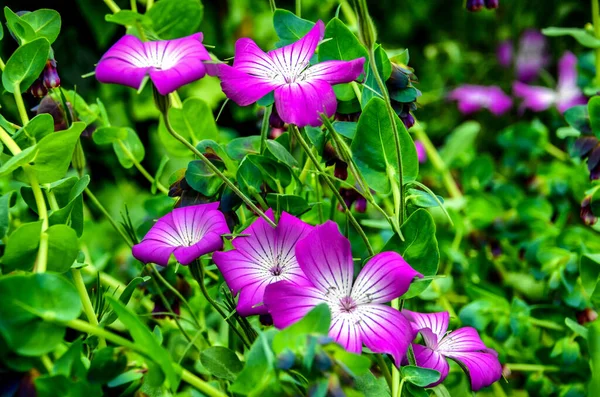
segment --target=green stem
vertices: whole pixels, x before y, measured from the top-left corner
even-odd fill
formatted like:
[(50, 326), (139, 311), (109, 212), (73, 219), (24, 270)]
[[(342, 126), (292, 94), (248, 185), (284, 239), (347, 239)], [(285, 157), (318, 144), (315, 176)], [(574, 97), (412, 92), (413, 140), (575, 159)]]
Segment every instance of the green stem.
[(136, 14), (138, 10), (137, 9), (137, 0), (130, 0), (130, 5), (131, 11), (136, 12)]
[[(600, 13), (599, 0), (592, 0), (592, 17), (595, 36), (598, 39), (600, 39)], [(596, 66), (595, 85), (600, 87), (600, 48), (595, 48), (595, 62)]]
[(5, 65), (2, 59), (0, 57), (0, 71), (4, 71)]
[(518, 364), (508, 363), (503, 365), (512, 371), (523, 372), (556, 372), (561, 371), (561, 368), (557, 366), (551, 366), (532, 364)]
[(172, 136), (183, 144), (202, 160), (209, 169), (220, 178), (221, 178), (226, 185), (249, 207), (257, 214), (264, 219), (267, 223), (273, 227), (277, 225), (261, 210), (228, 178), (207, 158), (191, 144), (174, 130), (169, 121), (168, 116), (165, 112), (164, 117), (165, 125), (168, 131)]
[(399, 386), (396, 392), (397, 393), (392, 396), (396, 397), (401, 397), (402, 393), (403, 386), (405, 382), (405, 381), (404, 377), (400, 382)]
[(428, 158), (433, 166), (442, 176), (443, 183), (451, 198), (462, 199), (463, 195), (458, 187), (447, 166), (430, 140), (424, 129), (417, 125), (413, 130), (416, 138), (422, 143), (426, 151)]
[[(102, 337), (115, 344), (137, 352), (145, 356), (147, 354), (142, 347), (120, 336), (108, 331), (103, 328), (99, 327), (78, 319), (76, 319), (63, 323), (68, 327), (78, 331)], [(212, 386), (187, 370), (176, 365), (176, 370), (181, 373), (182, 380), (190, 385), (195, 387), (200, 391), (211, 397), (227, 397), (227, 395), (216, 389)]]
[[(98, 326), (98, 321), (90, 298), (81, 274), (81, 270), (72, 268), (71, 271), (75, 286), (77, 290), (81, 300), (83, 307), (84, 313), (85, 313), (89, 323), (93, 326)], [(106, 347), (106, 342), (103, 337), (99, 336), (98, 348), (102, 348)]]
[[(137, 160), (131, 152), (124, 143), (120, 140), (118, 140), (118, 144), (127, 157), (147, 180), (152, 184), (154, 184), (155, 180), (150, 174)], [(168, 189), (163, 186), (159, 181), (156, 181), (156, 185), (158, 189), (163, 193), (168, 194)]]
[(275, 0), (269, 0), (270, 8), (271, 8), (271, 12), (273, 12), (274, 13), (277, 7), (276, 8)]
[(147, 0), (146, 3), (146, 11), (150, 10), (150, 9), (153, 5), (154, 4), (154, 0)]
[(301, 2), (302, 4), (301, 0), (295, 0), (295, 12), (296, 16), (300, 18), (301, 16), (301, 9), (302, 7)]
[(29, 118), (25, 107), (21, 93), (19, 84), (15, 84), (13, 87), (15, 103), (16, 103), (18, 110), (23, 126), (24, 126), (29, 122)]
[(392, 376), (386, 364), (382, 354), (374, 354), (375, 358), (380, 369), (391, 391), (392, 388), (393, 382)]
[(550, 329), (559, 331), (563, 331), (564, 327), (551, 321), (538, 319), (537, 318), (529, 317), (529, 323), (533, 325), (542, 328)]
[[(371, 256), (375, 254), (375, 253), (364, 231), (346, 204), (341, 195), (331, 180), (326, 176), (325, 181), (336, 198), (342, 207), (350, 222), (363, 240), (368, 251)], [(319, 173), (325, 173), (321, 165), (302, 136), (297, 126), (292, 124), (290, 128), (292, 132), (308, 156)]]
[(569, 155), (554, 145), (550, 143), (547, 143), (544, 148), (547, 153), (554, 157), (558, 160), (563, 161), (567, 161), (570, 157)]
[(112, 13), (116, 13), (120, 11), (121, 10), (119, 6), (112, 0), (104, 0), (104, 2), (108, 7), (111, 11)]
[(207, 290), (204, 281), (204, 268), (200, 259), (198, 259), (193, 263), (191, 264), (190, 269), (194, 278), (195, 278), (199, 285), (202, 293), (205, 298), (223, 318), (227, 322), (231, 329), (235, 332), (242, 342), (247, 349), (250, 345), (243, 336), (237, 328), (231, 319), (222, 309), (217, 302), (212, 299)]
[(118, 225), (102, 204), (99, 201), (93, 193), (86, 187), (84, 191), (88, 196), (92, 202), (97, 206), (104, 215), (110, 223), (114, 229), (118, 232), (126, 243), (128, 245), (131, 247), (133, 245), (129, 237), (125, 233)]
[(267, 137), (269, 129), (269, 118), (272, 112), (272, 105), (269, 106), (265, 107), (265, 111), (263, 117), (261, 128), (260, 154), (261, 153), (262, 155), (266, 149), (266, 144), (268, 137)]
[[(393, 364), (392, 365), (392, 385), (391, 389), (392, 393), (391, 396), (394, 397), (400, 396), (399, 390), (398, 389), (400, 384), (400, 389), (402, 384), (400, 379), (401, 378), (399, 369)], [(392, 300), (391, 305), (393, 309), (399, 310), (400, 306), (400, 302), (399, 298), (395, 298), (397, 299)]]

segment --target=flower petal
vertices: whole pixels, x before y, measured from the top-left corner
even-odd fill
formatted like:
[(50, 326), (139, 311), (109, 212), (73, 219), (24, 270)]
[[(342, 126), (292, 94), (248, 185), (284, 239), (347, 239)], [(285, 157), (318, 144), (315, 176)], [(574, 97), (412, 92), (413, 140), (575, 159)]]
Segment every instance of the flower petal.
[(137, 244), (132, 247), (132, 255), (138, 260), (144, 263), (155, 263), (162, 266), (167, 266), (172, 253), (175, 250), (174, 246), (166, 244), (161, 241), (153, 240), (145, 240)]
[(443, 355), (428, 347), (416, 344), (412, 344), (415, 357), (416, 365), (419, 367), (432, 369), (440, 372), (440, 376), (439, 380), (425, 387), (432, 387), (443, 382), (443, 380), (447, 377), (449, 370), (449, 365), (446, 359)]
[(360, 333), (363, 343), (371, 350), (376, 353), (384, 353), (391, 354), (394, 359), (396, 366), (400, 366), (402, 360), (405, 355), (409, 345), (413, 340), (415, 335), (409, 322), (399, 311), (388, 306), (379, 304), (367, 304), (358, 306), (355, 313), (359, 320), (357, 324), (360, 328)]
[(444, 355), (456, 361), (466, 372), (470, 379), (472, 391), (475, 391), (488, 386), (499, 380), (502, 375), (502, 367), (495, 351), (490, 348), (482, 352), (462, 352), (444, 353)]
[(309, 67), (303, 74), (308, 80), (316, 79), (323, 80), (332, 85), (351, 82), (357, 79), (364, 71), (365, 58), (359, 58), (351, 61), (345, 61), (337, 60), (325, 61)]
[[(438, 351), (444, 354), (451, 352), (469, 352), (487, 349), (475, 329), (471, 327), (463, 327), (447, 334), (440, 342), (438, 346)], [(439, 315), (440, 313), (434, 313)]]
[(146, 56), (143, 44), (137, 37), (130, 35), (125, 35), (114, 44), (103, 56), (99, 62), (95, 70), (95, 75), (98, 80), (103, 83), (111, 83), (125, 85), (138, 89), (149, 69), (149, 62)]
[(500, 115), (509, 110), (512, 105), (512, 101), (498, 86), (492, 86), (464, 85), (455, 89), (449, 93), (448, 98), (452, 100), (457, 100), (459, 110), (464, 114), (469, 114), (477, 111), (483, 108), (488, 108), (494, 115)]
[(319, 290), (310, 286), (299, 286), (287, 281), (281, 281), (267, 286), (264, 295), (264, 304), (266, 305), (276, 327), (281, 329), (293, 324), (306, 315), (312, 308), (321, 303), (325, 303), (324, 294)]
[(309, 63), (311, 58), (314, 54), (318, 44), (323, 38), (325, 30), (325, 26), (323, 22), (319, 20), (311, 30), (303, 37), (299, 40), (289, 45), (271, 51), (267, 54), (272, 60), (275, 66), (280, 72), (283, 77), (288, 81), (294, 81), (303, 71)]
[(353, 278), (353, 262), (350, 242), (339, 231), (337, 224), (330, 220), (323, 224), (315, 227), (306, 237), (298, 242), (295, 249), (296, 257), (300, 267), (308, 279), (324, 294), (333, 294), (341, 298), (349, 296), (351, 291)]
[(535, 112), (540, 112), (550, 108), (556, 99), (556, 94), (552, 89), (538, 86), (530, 86), (516, 81), (513, 85), (513, 94), (524, 99), (520, 106), (521, 110), (527, 109), (528, 108)]
[(502, 67), (506, 68), (510, 66), (512, 62), (513, 52), (513, 46), (511, 40), (504, 40), (497, 46), (496, 54), (498, 62)]
[(558, 68), (559, 78), (557, 89), (558, 93), (557, 98), (557, 108), (562, 114), (568, 109), (574, 106), (579, 105), (586, 104), (587, 100), (580, 89), (577, 84), (577, 58), (570, 52), (566, 52), (560, 60)]
[(228, 232), (220, 233), (211, 232), (205, 235), (195, 244), (191, 246), (184, 246), (176, 248), (173, 253), (178, 262), (184, 265), (188, 265), (195, 260), (208, 253), (217, 251), (223, 248), (223, 241), (222, 234), (230, 233)]
[(522, 35), (519, 41), (519, 47), (516, 59), (516, 71), (518, 80), (525, 83), (533, 81), (538, 75), (541, 69), (547, 65), (549, 58), (546, 53), (546, 48), (547, 42), (545, 37), (541, 32), (531, 29), (527, 29)]
[(337, 100), (334, 92), (331, 86), (326, 82), (322, 80), (314, 80), (312, 81), (304, 81), (300, 83), (292, 83), (283, 85), (275, 90), (275, 105), (281, 119), (288, 124), (295, 124), (299, 127), (310, 126), (319, 126), (323, 123), (320, 118), (320, 113), (325, 113), (329, 118), (333, 115), (337, 108)]
[(512, 106), (512, 99), (507, 95), (506, 95), (502, 89), (496, 86), (488, 87), (487, 94), (489, 101), (487, 107), (493, 115), (499, 116), (503, 114), (509, 110)]
[(362, 344), (360, 332), (360, 327), (358, 327), (352, 314), (340, 313), (332, 317), (332, 322), (329, 331), (329, 336), (335, 340), (338, 343), (344, 347), (348, 352), (360, 354), (362, 350)]
[(406, 292), (414, 278), (423, 276), (412, 268), (398, 253), (394, 252), (388, 251), (376, 255), (370, 259), (360, 272), (355, 281), (352, 290), (352, 297), (357, 304), (370, 303), (385, 303), (397, 298)]
[(271, 57), (257, 46), (255, 42), (248, 38), (242, 38), (237, 40), (235, 46), (235, 56), (233, 66), (235, 69), (255, 77), (260, 77), (272, 80), (273, 76), (281, 73), (276, 67)]
[(218, 64), (218, 75), (221, 80), (221, 87), (226, 96), (240, 106), (246, 106), (257, 101), (282, 84), (273, 80), (269, 80), (252, 76), (246, 73), (240, 71), (228, 65), (222, 64)]
[(422, 333), (427, 346), (434, 349), (438, 347), (438, 341), (442, 340), (447, 331), (449, 322), (449, 312), (422, 313), (406, 310), (402, 310), (402, 314), (413, 324), (413, 328), (417, 331), (428, 329), (434, 334), (432, 336), (427, 333)]

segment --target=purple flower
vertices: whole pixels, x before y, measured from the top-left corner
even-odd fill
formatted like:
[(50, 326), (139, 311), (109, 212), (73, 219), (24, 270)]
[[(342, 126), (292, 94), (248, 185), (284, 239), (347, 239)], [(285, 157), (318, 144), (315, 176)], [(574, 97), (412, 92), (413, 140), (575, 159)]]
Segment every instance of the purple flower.
[(498, 46), (496, 52), (498, 63), (503, 67), (508, 68), (512, 64), (513, 50), (513, 45), (511, 40), (503, 40)]
[(497, 381), (502, 375), (502, 368), (495, 351), (486, 347), (481, 340), (476, 330), (471, 327), (464, 327), (448, 333), (449, 313), (443, 312), (426, 314), (403, 310), (404, 315), (413, 325), (413, 329), (421, 333), (425, 346), (417, 344), (412, 344), (415, 355), (416, 364), (421, 367), (433, 369), (441, 373), (441, 378), (427, 387), (431, 387), (442, 382), (446, 377), (449, 371), (449, 366), (446, 358), (450, 358), (457, 362), (466, 372), (470, 379), (472, 390), (476, 391)]
[(457, 100), (459, 111), (466, 115), (476, 112), (484, 108), (489, 109), (494, 115), (498, 116), (508, 111), (512, 106), (512, 99), (507, 95), (497, 86), (463, 85), (451, 91), (448, 95), (448, 99)]
[(478, 11), (482, 9), (484, 5), (484, 0), (466, 0), (466, 7), (468, 11), (474, 12)]
[(132, 253), (135, 258), (145, 263), (152, 262), (164, 266), (168, 264), (171, 254), (175, 255), (176, 260), (183, 265), (187, 265), (204, 254), (218, 250), (223, 247), (222, 235), (230, 233), (224, 215), (218, 210), (219, 202), (178, 208), (159, 219), (151, 228), (139, 244), (133, 246)]
[(326, 303), (331, 311), (332, 321), (328, 335), (350, 352), (361, 353), (363, 343), (374, 353), (387, 353), (392, 355), (397, 366), (399, 365), (415, 335), (410, 324), (399, 311), (384, 304), (406, 293), (414, 277), (423, 277), (408, 265), (400, 255), (394, 252), (383, 252), (371, 258), (353, 283), (354, 267), (350, 243), (339, 231), (337, 225), (330, 220), (324, 224), (315, 227), (308, 236), (297, 243), (295, 252), (300, 268), (307, 278), (305, 285), (299, 286), (287, 281), (282, 281), (269, 285), (265, 290), (264, 302), (272, 316), (275, 327), (284, 328), (298, 321), (315, 306), (321, 303)]
[(529, 29), (523, 32), (519, 41), (519, 46), (515, 62), (517, 79), (525, 83), (532, 81), (537, 77), (541, 69), (547, 66), (549, 62), (549, 58), (547, 52), (547, 41), (545, 37), (540, 31)]
[(513, 91), (514, 95), (523, 98), (520, 108), (521, 110), (530, 109), (535, 112), (541, 112), (555, 105), (559, 112), (563, 113), (568, 109), (576, 105), (585, 104), (587, 101), (581, 90), (577, 85), (577, 58), (570, 52), (566, 52), (559, 61), (558, 68), (558, 83), (556, 89), (538, 86), (532, 86), (519, 82), (513, 82)]
[(427, 154), (424, 146), (422, 142), (418, 140), (415, 140), (414, 142), (418, 158), (419, 163), (423, 163), (426, 162), (427, 158)]
[(351, 82), (359, 77), (363, 71), (364, 58), (347, 61), (332, 60), (313, 65), (309, 64), (319, 42), (324, 37), (324, 24), (319, 20), (312, 29), (300, 40), (290, 45), (264, 53), (251, 39), (245, 38), (237, 40), (235, 48), (235, 56), (233, 66), (221, 64), (216, 68), (224, 93), (240, 106), (245, 106), (253, 103), (273, 91), (277, 111), (283, 121), (289, 124), (318, 126), (322, 124), (318, 114), (325, 113), (330, 117), (334, 114), (337, 108), (337, 101), (331, 85)]
[[(296, 259), (295, 252), (296, 243), (310, 232), (312, 227), (293, 216), (283, 212), (276, 228), (271, 227), (264, 219), (259, 218), (249, 227), (241, 233), (249, 236), (235, 238), (232, 243), (235, 249), (225, 252), (214, 252), (213, 260), (223, 275), (227, 284), (234, 294), (239, 293), (237, 312), (243, 316), (268, 313), (266, 307), (262, 305), (265, 288), (270, 284), (282, 280), (286, 280), (292, 283), (304, 283), (305, 279)], [(265, 213), (273, 220), (272, 209)]]
[(42, 74), (43, 78), (43, 84), (47, 89), (56, 88), (60, 86), (60, 78), (57, 71), (57, 62), (53, 59), (49, 59), (46, 64), (46, 65)]
[(166, 95), (184, 85), (204, 77), (206, 73), (206, 68), (202, 61), (211, 59), (207, 51), (201, 43), (203, 37), (201, 32), (179, 39), (162, 41), (142, 42), (136, 37), (131, 35), (125, 35), (110, 48), (103, 56), (97, 65), (95, 73), (98, 80), (103, 83), (114, 83), (128, 86), (138, 89), (144, 78), (148, 75), (161, 95)]

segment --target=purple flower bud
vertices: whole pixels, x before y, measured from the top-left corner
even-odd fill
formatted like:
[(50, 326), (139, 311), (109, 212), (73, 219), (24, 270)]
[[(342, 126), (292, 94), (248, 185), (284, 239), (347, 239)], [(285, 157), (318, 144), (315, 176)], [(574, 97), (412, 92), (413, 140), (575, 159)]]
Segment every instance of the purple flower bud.
[(404, 116), (402, 116), (400, 117), (403, 123), (407, 129), (411, 128), (415, 123), (415, 119), (414, 118), (410, 112), (409, 112)]
[(498, 46), (496, 52), (498, 62), (502, 67), (507, 68), (511, 65), (513, 56), (513, 45), (511, 40), (503, 40)]
[(426, 162), (427, 158), (427, 154), (424, 146), (422, 142), (418, 140), (414, 141), (417, 154), (419, 163), (423, 163)]
[(586, 225), (593, 225), (597, 222), (598, 218), (593, 214), (591, 202), (592, 202), (592, 196), (586, 196), (581, 203), (580, 216), (583, 221)]
[(499, 0), (485, 0), (485, 5), (487, 9), (494, 9), (498, 8), (499, 4)]
[(597, 312), (592, 309), (588, 307), (589, 308), (586, 308), (582, 311), (576, 313), (577, 320), (579, 324), (584, 325), (587, 323), (595, 321), (598, 317), (598, 316)]
[(600, 179), (600, 145), (598, 145), (590, 152), (587, 162), (588, 169), (590, 173), (590, 180), (596, 180)]
[(355, 210), (359, 213), (364, 213), (366, 212), (367, 202), (365, 198), (361, 196), (357, 198), (355, 204)]
[(484, 6), (484, 0), (467, 0), (466, 4), (466, 8), (468, 11), (475, 12), (481, 10)]
[(42, 98), (46, 96), (48, 92), (48, 89), (44, 86), (42, 78), (38, 78), (32, 84), (29, 89), (30, 94), (35, 97), (40, 98)]
[(53, 59), (49, 59), (47, 62), (42, 75), (43, 77), (43, 83), (45, 87), (49, 89), (56, 88), (60, 86), (60, 78), (57, 72), (56, 65), (56, 61)]
[(347, 167), (348, 169), (348, 164), (340, 160), (335, 162), (334, 175), (337, 178), (342, 180), (346, 180), (348, 178), (348, 174)]
[(285, 124), (283, 120), (280, 117), (274, 105), (271, 113), (269, 117), (269, 123), (271, 127), (272, 128), (281, 129), (283, 128)]
[(273, 324), (273, 319), (271, 315), (269, 314), (260, 314), (259, 317), (259, 321), (261, 325), (266, 326), (272, 326)]

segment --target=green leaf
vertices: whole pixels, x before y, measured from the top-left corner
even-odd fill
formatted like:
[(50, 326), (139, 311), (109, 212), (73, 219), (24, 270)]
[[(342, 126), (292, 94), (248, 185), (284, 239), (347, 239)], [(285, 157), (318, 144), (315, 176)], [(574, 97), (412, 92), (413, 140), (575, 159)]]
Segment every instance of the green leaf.
[(273, 15), (273, 20), (274, 28), (280, 40), (275, 46), (279, 48), (292, 43), (302, 38), (316, 23), (297, 17), (294, 13), (284, 9), (276, 9)]
[(209, 371), (211, 375), (234, 382), (238, 373), (243, 369), (243, 365), (237, 356), (235, 352), (227, 348), (219, 346), (212, 346), (202, 351), (200, 355), (200, 361), (205, 369)]
[(26, 223), (18, 227), (9, 237), (1, 261), (4, 265), (11, 269), (28, 270), (32, 269), (36, 261), (38, 248), (40, 240), (41, 228), (41, 220), (36, 222)]
[[(183, 103), (183, 109), (170, 108), (168, 112), (171, 125), (174, 130), (195, 146), (199, 142), (205, 139), (218, 140), (218, 131), (212, 111), (206, 102), (199, 98), (188, 98)], [(175, 156), (186, 157), (190, 155), (190, 150), (170, 135), (163, 123), (162, 126), (159, 125), (159, 136), (168, 151)]]
[(7, 161), (0, 167), (0, 176), (6, 175), (12, 172), (18, 168), (31, 162), (37, 155), (39, 151), (36, 146), (32, 146), (23, 150), (18, 154), (12, 157)]
[(324, 41), (319, 47), (319, 62), (330, 60), (340, 60), (349, 61), (363, 57), (366, 61), (368, 58), (367, 50), (362, 45), (358, 39), (342, 21), (338, 18), (333, 18), (326, 26), (324, 37)]
[[(223, 184), (223, 180), (214, 172), (201, 160), (194, 160), (189, 163), (185, 174), (185, 178), (190, 187), (206, 196), (211, 197), (215, 195)], [(222, 172), (225, 168), (222, 162), (214, 161), (213, 162)]]
[[(433, 219), (427, 210), (419, 209), (409, 217), (401, 227), (401, 230), (405, 240), (401, 241), (398, 235), (394, 235), (385, 245), (382, 251), (393, 251), (399, 253), (411, 267), (425, 276), (432, 276), (436, 274), (439, 266), (440, 255), (436, 235), (436, 228)], [(426, 289), (432, 280), (426, 281), (416, 281), (412, 283), (408, 291), (400, 298), (407, 299), (416, 296)]]
[(57, 38), (61, 28), (61, 19), (60, 15), (57, 11), (49, 9), (39, 9), (35, 11), (27, 13), (21, 16), (21, 19), (28, 23), (33, 28), (36, 38), (46, 38), (51, 45)]
[(250, 196), (253, 196), (257, 193), (261, 191), (262, 184), (263, 180), (260, 169), (250, 160), (247, 156), (240, 164), (236, 174), (236, 179), (242, 191)]
[(593, 96), (589, 101), (587, 105), (588, 109), (590, 123), (593, 132), (596, 137), (600, 137), (600, 96)]
[(14, 204), (16, 196), (13, 195), (14, 191), (10, 191), (0, 196), (0, 239), (3, 239), (8, 231), (10, 226), (10, 207)]
[(600, 322), (594, 320), (589, 328), (589, 332), (588, 343), (590, 359), (590, 364), (592, 375), (588, 388), (588, 395), (591, 396), (600, 395)]
[(51, 115), (46, 113), (42, 113), (33, 118), (23, 127), (17, 131), (13, 138), (17, 144), (23, 148), (24, 145), (28, 146), (32, 144), (34, 139), (39, 140), (51, 133), (54, 132), (54, 121)]
[(131, 26), (136, 24), (136, 22), (140, 22), (144, 26), (148, 26), (152, 24), (151, 18), (146, 15), (140, 14), (131, 10), (121, 10), (114, 14), (108, 14), (104, 16), (106, 21), (125, 26)]
[(580, 271), (580, 278), (584, 289), (587, 295), (591, 297), (597, 297), (600, 295), (600, 291), (597, 291), (597, 286), (600, 274), (600, 254), (585, 254), (581, 256), (579, 269)]
[(53, 397), (57, 396), (66, 397), (79, 397), (83, 396), (90, 397), (99, 397), (103, 395), (100, 385), (90, 384), (81, 380), (76, 380), (69, 378), (64, 375), (45, 375), (37, 378), (34, 381), (37, 397)]
[(7, 92), (14, 93), (18, 86), (21, 93), (25, 92), (39, 76), (43, 70), (49, 55), (50, 47), (49, 42), (44, 38), (39, 38), (20, 46), (11, 56), (6, 63), (5, 68), (2, 74), (2, 82)]
[(266, 198), (267, 204), (272, 208), (279, 212), (284, 211), (290, 214), (295, 216), (299, 216), (312, 208), (303, 197), (292, 195), (269, 193)]
[(1, 23), (0, 24), (0, 42), (3, 39), (4, 33), (3, 27)]
[(583, 337), (584, 339), (588, 339), (589, 331), (587, 328), (581, 325), (569, 318), (565, 318), (565, 325), (575, 333)]
[[(275, 357), (270, 347), (273, 338), (277, 331), (272, 329), (265, 332), (261, 332), (256, 340), (251, 347), (247, 355), (244, 368), (238, 375), (235, 382), (231, 386), (229, 392), (245, 395), (251, 394), (254, 390), (263, 391), (272, 384), (278, 384), (277, 374), (274, 369), (274, 365)], [(274, 396), (282, 394), (273, 393)]]
[(134, 159), (139, 163), (145, 158), (145, 149), (137, 133), (132, 128), (125, 128), (127, 134), (125, 139), (113, 142), (113, 148), (121, 165), (125, 168), (130, 168), (134, 166), (133, 162), (126, 153), (126, 151), (132, 154)]
[(63, 178), (67, 171), (71, 162), (75, 146), (81, 134), (85, 128), (85, 123), (81, 122), (74, 122), (69, 129), (50, 134), (41, 139), (36, 146), (39, 152), (32, 167), (36, 173), (40, 183), (50, 183)]
[(95, 130), (92, 136), (94, 142), (99, 145), (104, 145), (116, 142), (120, 140), (123, 141), (127, 139), (128, 132), (126, 127), (114, 127), (111, 126), (107, 127), (101, 127)]
[(83, 230), (83, 201), (82, 194), (84, 190), (90, 182), (90, 177), (86, 175), (79, 179), (75, 177), (68, 178), (65, 180), (70, 181), (68, 185), (63, 183), (59, 188), (68, 188), (68, 193), (61, 193), (58, 187), (51, 187), (55, 194), (59, 203), (63, 202), (64, 206), (58, 210), (52, 212), (49, 218), (49, 225), (62, 224), (66, 224), (70, 226), (74, 229), (78, 237), (81, 237)]
[(55, 322), (43, 321), (45, 319), (61, 322), (66, 322), (78, 318), (81, 312), (81, 302), (74, 286), (62, 276), (50, 273), (25, 274), (10, 275), (0, 278), (0, 332), (11, 349), (20, 355), (29, 356), (39, 356), (54, 350), (58, 345), (62, 344), (65, 332), (65, 327)]
[(401, 374), (404, 380), (413, 384), (417, 386), (424, 387), (430, 384), (438, 381), (440, 377), (440, 372), (432, 369), (418, 367), (412, 365), (408, 365), (401, 367)]
[(595, 37), (585, 29), (571, 28), (551, 27), (547, 27), (549, 28), (542, 29), (542, 33), (547, 36), (553, 37), (560, 36), (571, 36), (574, 38), (582, 45), (589, 48), (600, 48), (600, 40)]
[(454, 130), (450, 134), (446, 140), (446, 142), (439, 154), (443, 158), (445, 163), (449, 166), (453, 165), (460, 155), (466, 152), (472, 148), (481, 129), (481, 127), (479, 123), (475, 121), (467, 121), (460, 125)]
[(48, 235), (48, 270), (51, 271), (62, 273), (69, 271), (76, 259), (79, 251), (78, 244), (77, 235), (74, 229), (66, 225), (57, 224), (48, 228), (46, 232)]
[(591, 132), (590, 117), (588, 110), (588, 106), (584, 105), (578, 105), (570, 108), (565, 111), (564, 115), (565, 119), (570, 126), (580, 132), (586, 133), (587, 132)]
[(22, 45), (35, 39), (36, 35), (34, 30), (32, 26), (17, 15), (8, 7), (4, 7), (4, 14), (7, 21), (7, 26), (10, 32), (12, 32), (18, 39), (19, 44)]
[[(144, 277), (136, 277), (132, 279), (120, 295), (119, 300), (122, 304), (126, 306), (129, 302), (138, 285), (151, 279), (148, 275)], [(118, 318), (116, 313), (112, 310), (104, 315), (101, 320), (99, 325), (107, 326), (113, 323)]]
[(154, 5), (146, 14), (152, 21), (153, 26), (156, 33), (161, 39), (169, 40), (186, 36), (196, 32), (202, 20), (204, 12), (203, 6), (199, 0), (161, 0)]
[[(366, 76), (362, 93), (361, 104), (363, 111), (373, 97), (382, 98), (382, 93), (369, 63), (365, 65), (366, 71)], [(384, 82), (388, 79), (391, 74), (391, 64), (386, 53), (380, 45), (377, 45), (375, 49), (375, 62), (380, 76)]]
[(225, 150), (230, 158), (234, 160), (240, 161), (244, 159), (247, 154), (260, 154), (260, 136), (251, 136), (247, 137), (242, 137), (233, 139), (225, 146)]
[(348, 373), (353, 377), (360, 376), (368, 373), (372, 363), (370, 359), (366, 356), (348, 352), (338, 344), (329, 344), (326, 349), (331, 352), (336, 361), (341, 364)]
[(82, 350), (83, 344), (80, 338), (78, 339), (69, 346), (68, 350), (61, 355), (59, 359), (55, 361), (52, 371), (53, 375), (63, 375), (67, 377), (80, 378), (85, 377), (87, 370), (81, 359), (82, 355)]
[(327, 335), (331, 322), (331, 313), (327, 304), (321, 303), (313, 308), (299, 321), (288, 327), (276, 334), (273, 340), (273, 352), (277, 355), (288, 349), (295, 353), (302, 352), (306, 345), (308, 335)]
[(104, 384), (113, 379), (124, 371), (127, 365), (127, 357), (121, 348), (106, 347), (95, 352), (94, 353), (87, 375), (87, 380), (92, 383)]
[(375, 377), (371, 371), (369, 371), (362, 375), (356, 377), (354, 380), (356, 390), (362, 392), (365, 397), (386, 397), (391, 395), (388, 385), (386, 382), (384, 377)]
[(337, 132), (341, 135), (347, 138), (352, 139), (355, 137), (358, 125), (358, 123), (354, 122), (350, 122), (334, 121), (333, 126), (336, 132)]
[[(384, 100), (374, 97), (365, 108), (359, 119), (357, 130), (351, 146), (353, 158), (368, 184), (372, 189), (378, 192), (390, 192), (391, 186), (387, 171), (389, 167), (398, 172), (393, 133)], [(418, 174), (418, 160), (414, 143), (398, 116), (394, 113), (394, 119), (398, 128), (401, 151), (403, 171), (403, 183), (415, 180)]]
[(169, 382), (169, 386), (171, 390), (176, 390), (179, 383), (179, 380), (173, 368), (171, 359), (167, 351), (162, 348), (148, 328), (141, 322), (137, 316), (128, 309), (118, 300), (108, 294), (104, 297), (110, 304), (120, 320), (127, 328), (137, 345), (146, 353), (147, 357), (155, 362), (159, 366)]
[(273, 140), (266, 140), (266, 146), (268, 150), (276, 159), (285, 164), (291, 167), (295, 167), (299, 165), (296, 160), (289, 152), (285, 147), (278, 142)]

